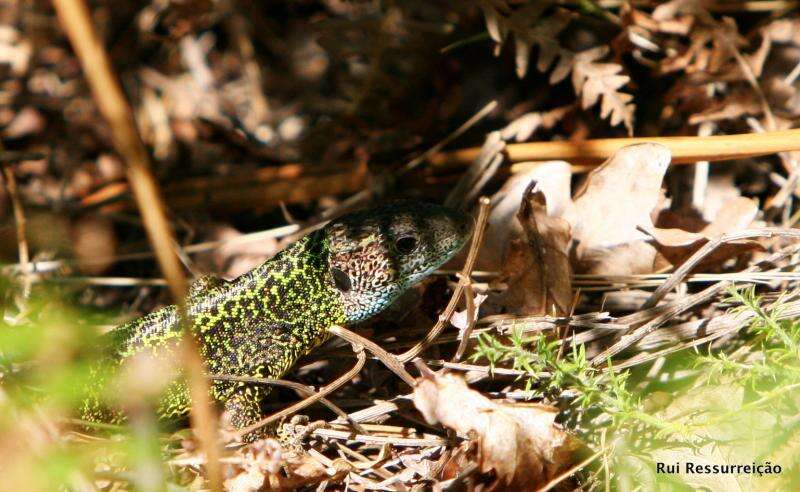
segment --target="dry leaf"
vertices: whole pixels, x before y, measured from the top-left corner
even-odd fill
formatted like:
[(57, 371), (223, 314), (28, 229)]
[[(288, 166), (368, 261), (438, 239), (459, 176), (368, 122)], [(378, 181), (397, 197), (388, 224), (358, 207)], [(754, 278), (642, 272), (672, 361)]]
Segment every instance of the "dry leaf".
[(524, 233), (516, 215), (519, 209), (519, 205), (530, 182), (535, 180), (546, 198), (548, 216), (560, 217), (572, 208), (571, 189), (571, 169), (569, 164), (563, 161), (551, 161), (538, 164), (535, 168), (513, 175), (492, 198), (493, 207), (488, 220), (488, 225), (481, 254), (478, 259), (476, 268), (480, 270), (498, 270), (502, 267), (504, 254), (511, 239), (523, 237)]
[(629, 133), (633, 134), (633, 115), (636, 106), (631, 103), (633, 96), (617, 90), (629, 82), (630, 76), (618, 74), (624, 69), (621, 65), (614, 63), (603, 63), (596, 61), (608, 54), (608, 47), (601, 46), (575, 54), (572, 75), (572, 82), (576, 93), (580, 95), (583, 109), (587, 109), (595, 105), (602, 96), (600, 113), (602, 118), (610, 118), (611, 125), (616, 126), (623, 122)]
[(224, 487), (226, 491), (235, 492), (255, 492), (264, 488), (268, 476), (279, 472), (281, 468), (282, 454), (280, 443), (273, 439), (263, 439), (244, 447), (240, 452), (243, 458), (240, 463), (240, 467), (235, 468), (235, 475), (225, 480)]
[[(729, 201), (741, 197), (741, 193), (735, 183), (735, 175), (732, 171), (724, 174), (715, 173), (709, 177), (703, 202), (702, 209), (702, 219), (707, 223), (713, 222)], [(658, 227), (665, 227), (658, 223)], [(696, 230), (696, 232), (702, 229), (702, 227)]]
[(570, 464), (573, 451), (577, 450), (578, 442), (553, 423), (557, 412), (553, 407), (533, 404), (514, 405), (495, 402), (470, 389), (461, 377), (453, 374), (437, 374), (422, 366), (423, 376), (417, 380), (413, 398), (415, 405), (429, 424), (441, 423), (462, 435), (475, 435), (479, 443), (479, 464), (482, 472), (494, 471), (500, 484), (507, 490), (534, 490), (556, 476)]
[(531, 49), (536, 45), (539, 49), (539, 57), (537, 65), (537, 69), (542, 72), (546, 71), (553, 62), (561, 57), (567, 51), (562, 49), (557, 39), (559, 34), (570, 22), (571, 15), (563, 10), (559, 10), (554, 14), (544, 18), (539, 18), (546, 5), (537, 2), (533, 2), (521, 8), (506, 12), (501, 12), (497, 9), (504, 7), (496, 2), (483, 0), (480, 4), (484, 14), (488, 32), (499, 48), (504, 42), (509, 31), (514, 36), (517, 75), (521, 78), (526, 74), (528, 69)]
[(453, 314), (450, 319), (451, 324), (462, 332), (472, 323), (478, 320), (479, 309), (481, 305), (486, 299), (488, 296), (484, 294), (475, 293), (472, 302), (474, 306), (474, 311), (470, 317), (469, 308), (462, 311), (458, 311)]
[(231, 492), (253, 492), (263, 490), (296, 490), (304, 486), (318, 483), (325, 480), (338, 480), (349, 471), (340, 465), (339, 460), (335, 460), (332, 469), (328, 469), (307, 453), (288, 452), (274, 439), (264, 439), (245, 446), (238, 450), (226, 471), (227, 478), (224, 483), (225, 490)]
[(663, 146), (649, 143), (626, 147), (618, 151), (605, 163), (590, 173), (582, 190), (576, 195), (574, 212), (564, 217), (571, 223), (573, 243), (572, 248), (573, 266), (577, 272), (610, 275), (623, 275), (643, 273), (652, 273), (656, 252), (653, 246), (648, 243), (648, 236), (639, 231), (637, 227), (653, 228), (650, 214), (658, 202), (663, 178), (671, 158), (669, 150)]
[(525, 239), (513, 239), (507, 247), (500, 280), (509, 286), (500, 303), (512, 313), (526, 316), (535, 315), (549, 315), (562, 316), (568, 314), (572, 300), (571, 271), (568, 252), (570, 240), (570, 227), (568, 222), (562, 218), (549, 216), (545, 195), (538, 187), (536, 182), (531, 182), (528, 187), (520, 205), (517, 218), (525, 233)]
[(454, 209), (462, 209), (472, 202), (482, 188), (494, 175), (505, 159), (506, 140), (501, 135), (501, 131), (493, 131), (487, 135), (478, 156), (447, 195), (444, 205)]
[(536, 68), (541, 72), (545, 72), (556, 62), (549, 79), (549, 84), (556, 84), (572, 73), (572, 80), (575, 91), (582, 99), (582, 107), (586, 110), (601, 100), (600, 114), (602, 118), (610, 118), (610, 123), (614, 126), (624, 123), (629, 134), (633, 134), (633, 114), (636, 106), (631, 103), (633, 96), (618, 90), (630, 80), (628, 76), (619, 74), (623, 69), (621, 65), (614, 63), (602, 63), (597, 61), (608, 53), (607, 47), (600, 46), (577, 54), (559, 45), (558, 36), (570, 22), (572, 16), (568, 11), (558, 10), (548, 17), (539, 17), (547, 4), (542, 2), (532, 2), (518, 9), (500, 12), (497, 2), (483, 0), (481, 4), (489, 33), (499, 49), (510, 32), (514, 38), (517, 75), (521, 78), (527, 73), (530, 60), (530, 52), (534, 45), (540, 50)]
[[(653, 237), (656, 249), (673, 265), (680, 265), (705, 244), (719, 237), (724, 234), (739, 231), (747, 228), (755, 218), (759, 209), (756, 201), (745, 197), (736, 197), (726, 201), (720, 209), (714, 221), (708, 224), (697, 232), (689, 232), (686, 227), (680, 228), (656, 228), (648, 229), (648, 233)], [(717, 248), (698, 265), (697, 269), (704, 269), (721, 263), (748, 251), (762, 248), (758, 242), (750, 240), (744, 240), (724, 244)]]

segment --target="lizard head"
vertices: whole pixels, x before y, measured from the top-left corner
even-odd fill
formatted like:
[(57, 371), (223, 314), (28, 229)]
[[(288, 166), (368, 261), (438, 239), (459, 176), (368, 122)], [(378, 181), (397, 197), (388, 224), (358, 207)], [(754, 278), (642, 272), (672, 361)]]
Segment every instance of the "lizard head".
[(324, 229), (329, 247), (329, 284), (340, 296), (345, 315), (349, 322), (357, 322), (376, 314), (388, 306), (403, 292), (439, 267), (459, 251), (470, 235), (472, 222), (468, 216), (437, 205), (407, 201), (398, 201), (347, 215), (331, 223)]

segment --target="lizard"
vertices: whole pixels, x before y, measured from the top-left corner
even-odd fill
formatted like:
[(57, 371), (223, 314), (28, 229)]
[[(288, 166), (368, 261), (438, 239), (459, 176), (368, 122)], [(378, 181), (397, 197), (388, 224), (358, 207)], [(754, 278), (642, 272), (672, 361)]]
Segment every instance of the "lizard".
[[(350, 213), (305, 236), (249, 272), (231, 281), (208, 275), (193, 281), (186, 296), (187, 329), (195, 337), (208, 374), (280, 379), (301, 358), (330, 338), (328, 328), (333, 325), (352, 325), (380, 313), (409, 288), (422, 280), (456, 254), (471, 234), (471, 221), (467, 215), (437, 205), (408, 201), (398, 201)], [(144, 351), (171, 355), (182, 335), (182, 321), (177, 305), (169, 305), (112, 330), (111, 365), (119, 364)], [(222, 404), (234, 428), (246, 428), (261, 418), (260, 403), (270, 390), (266, 386), (212, 379), (209, 397)], [(191, 403), (186, 383), (179, 378), (169, 384), (158, 404), (157, 412), (160, 418), (174, 418), (187, 414)], [(81, 417), (88, 421), (121, 423), (126, 416), (104, 404), (100, 389), (94, 389), (82, 402)], [(252, 441), (260, 437), (260, 432), (244, 435), (243, 441)]]

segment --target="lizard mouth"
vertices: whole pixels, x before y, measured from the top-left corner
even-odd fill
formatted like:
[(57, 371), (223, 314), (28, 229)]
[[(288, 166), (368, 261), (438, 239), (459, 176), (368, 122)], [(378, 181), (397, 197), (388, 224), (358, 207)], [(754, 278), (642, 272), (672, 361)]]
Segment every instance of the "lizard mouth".
[(448, 260), (462, 249), (472, 235), (475, 223), (474, 218), (470, 215), (451, 210), (447, 210), (448, 217), (452, 222), (452, 226), (454, 230), (452, 247), (448, 248), (446, 261)]

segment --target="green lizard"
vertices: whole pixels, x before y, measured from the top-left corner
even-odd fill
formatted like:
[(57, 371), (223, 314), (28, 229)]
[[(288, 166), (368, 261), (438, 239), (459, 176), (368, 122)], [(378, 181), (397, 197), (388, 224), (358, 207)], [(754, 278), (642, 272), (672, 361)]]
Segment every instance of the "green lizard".
[[(403, 293), (453, 256), (464, 244), (470, 233), (470, 222), (466, 216), (436, 205), (403, 201), (349, 214), (306, 236), (250, 272), (232, 281), (206, 276), (192, 283), (187, 296), (186, 309), (191, 319), (190, 326), (210, 374), (279, 378), (291, 368), (296, 361), (329, 338), (328, 326), (357, 323), (379, 313)], [(119, 363), (145, 350), (169, 355), (182, 335), (178, 307), (171, 305), (119, 327), (110, 333), (114, 340), (112, 361)], [(234, 427), (243, 429), (261, 418), (260, 402), (269, 390), (264, 386), (217, 380), (211, 383), (211, 397), (224, 405)], [(184, 382), (176, 379), (167, 389), (159, 405), (158, 414), (165, 418), (187, 414), (191, 402)], [(82, 417), (92, 421), (120, 422), (125, 417), (101, 403), (100, 391), (91, 392), (83, 404)], [(246, 440), (256, 439), (256, 435), (247, 435)]]

